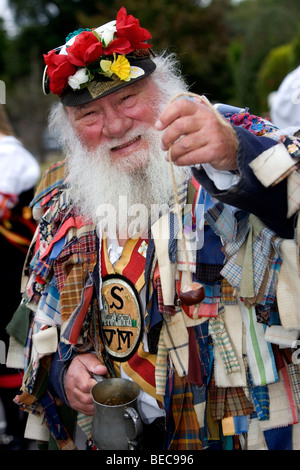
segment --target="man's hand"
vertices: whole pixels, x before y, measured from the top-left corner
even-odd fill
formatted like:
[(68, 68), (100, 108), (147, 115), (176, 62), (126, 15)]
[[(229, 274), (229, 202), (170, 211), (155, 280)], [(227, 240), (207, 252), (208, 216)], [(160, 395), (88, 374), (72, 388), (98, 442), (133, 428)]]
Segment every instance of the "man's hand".
[(90, 391), (97, 381), (92, 376), (92, 374), (103, 375), (107, 374), (107, 369), (97, 358), (94, 354), (88, 353), (84, 354), (80, 354), (75, 357), (68, 368), (65, 379), (65, 389), (67, 398), (71, 407), (76, 410), (90, 416), (94, 414), (94, 405)]
[(235, 132), (231, 125), (208, 103), (200, 102), (200, 97), (194, 101), (187, 99), (178, 99), (169, 104), (160, 116), (156, 124), (156, 129), (164, 131), (162, 138), (162, 148), (167, 151), (171, 148), (171, 158), (174, 164), (181, 166), (190, 166), (202, 163), (210, 163), (216, 170), (237, 170), (237, 165), (236, 158), (238, 142)]

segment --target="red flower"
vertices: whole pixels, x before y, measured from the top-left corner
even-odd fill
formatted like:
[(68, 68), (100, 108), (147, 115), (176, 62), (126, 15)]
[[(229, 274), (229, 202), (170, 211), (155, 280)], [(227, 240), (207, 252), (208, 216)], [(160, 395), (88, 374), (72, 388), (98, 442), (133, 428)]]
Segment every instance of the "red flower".
[(117, 38), (113, 40), (112, 40), (107, 47), (103, 49), (103, 52), (107, 55), (112, 55), (113, 53), (114, 52), (122, 55), (124, 54), (125, 55), (132, 51), (133, 49), (131, 46), (130, 42), (125, 38)]
[(92, 31), (85, 31), (77, 35), (73, 44), (67, 48), (68, 58), (70, 62), (74, 65), (82, 67), (91, 63), (97, 60), (103, 53), (103, 47), (101, 41), (100, 42)]
[(67, 55), (58, 54), (53, 50), (46, 55), (44, 55), (45, 64), (47, 65), (47, 73), (50, 79), (49, 85), (50, 89), (54, 94), (61, 95), (64, 89), (68, 84), (68, 77), (75, 74), (77, 69), (74, 65), (69, 62)]
[(117, 35), (120, 38), (127, 38), (132, 46), (131, 50), (138, 49), (142, 49), (149, 48), (152, 46), (144, 42), (144, 41), (151, 38), (149, 31), (144, 28), (141, 28), (139, 24), (139, 20), (131, 15), (128, 15), (126, 10), (123, 6), (119, 11), (117, 15), (116, 25)]

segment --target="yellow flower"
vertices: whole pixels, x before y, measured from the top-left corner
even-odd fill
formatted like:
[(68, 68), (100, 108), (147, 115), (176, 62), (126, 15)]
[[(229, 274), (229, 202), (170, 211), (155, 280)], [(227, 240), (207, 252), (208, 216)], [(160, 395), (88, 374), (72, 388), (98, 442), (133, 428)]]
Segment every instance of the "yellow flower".
[(103, 75), (109, 77), (114, 73), (111, 71), (111, 67), (112, 63), (110, 60), (104, 60), (104, 59), (100, 61), (100, 66), (103, 71)]
[(129, 62), (124, 55), (119, 55), (114, 61), (110, 68), (111, 72), (118, 76), (121, 80), (128, 81), (130, 80), (130, 64)]

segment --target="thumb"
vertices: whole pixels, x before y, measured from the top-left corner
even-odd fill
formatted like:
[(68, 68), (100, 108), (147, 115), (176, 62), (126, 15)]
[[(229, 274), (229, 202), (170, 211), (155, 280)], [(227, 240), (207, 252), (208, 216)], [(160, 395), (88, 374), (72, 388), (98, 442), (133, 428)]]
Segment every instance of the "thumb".
[(80, 356), (80, 360), (85, 367), (90, 373), (100, 375), (104, 375), (107, 373), (107, 369), (105, 365), (102, 364), (95, 354), (87, 353), (89, 354), (84, 354)]

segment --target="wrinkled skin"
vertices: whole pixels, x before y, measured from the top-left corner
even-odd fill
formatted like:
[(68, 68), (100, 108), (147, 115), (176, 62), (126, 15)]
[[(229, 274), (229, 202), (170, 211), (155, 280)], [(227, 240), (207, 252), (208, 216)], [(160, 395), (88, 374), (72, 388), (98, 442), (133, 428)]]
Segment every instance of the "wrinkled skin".
[(170, 104), (163, 112), (156, 123), (156, 128), (163, 131), (162, 140), (162, 148), (167, 151), (171, 148), (171, 157), (174, 164), (181, 166), (190, 166), (202, 163), (210, 163), (216, 170), (237, 170), (236, 158), (237, 146), (237, 139), (233, 128), (214, 110), (206, 104), (182, 99)]
[(94, 404), (90, 392), (93, 386), (97, 383), (92, 374), (101, 375), (105, 375), (107, 372), (106, 366), (102, 365), (95, 355), (90, 353), (77, 355), (71, 362), (66, 375), (65, 386), (66, 395), (68, 399), (70, 406), (74, 409), (87, 415), (94, 415)]

